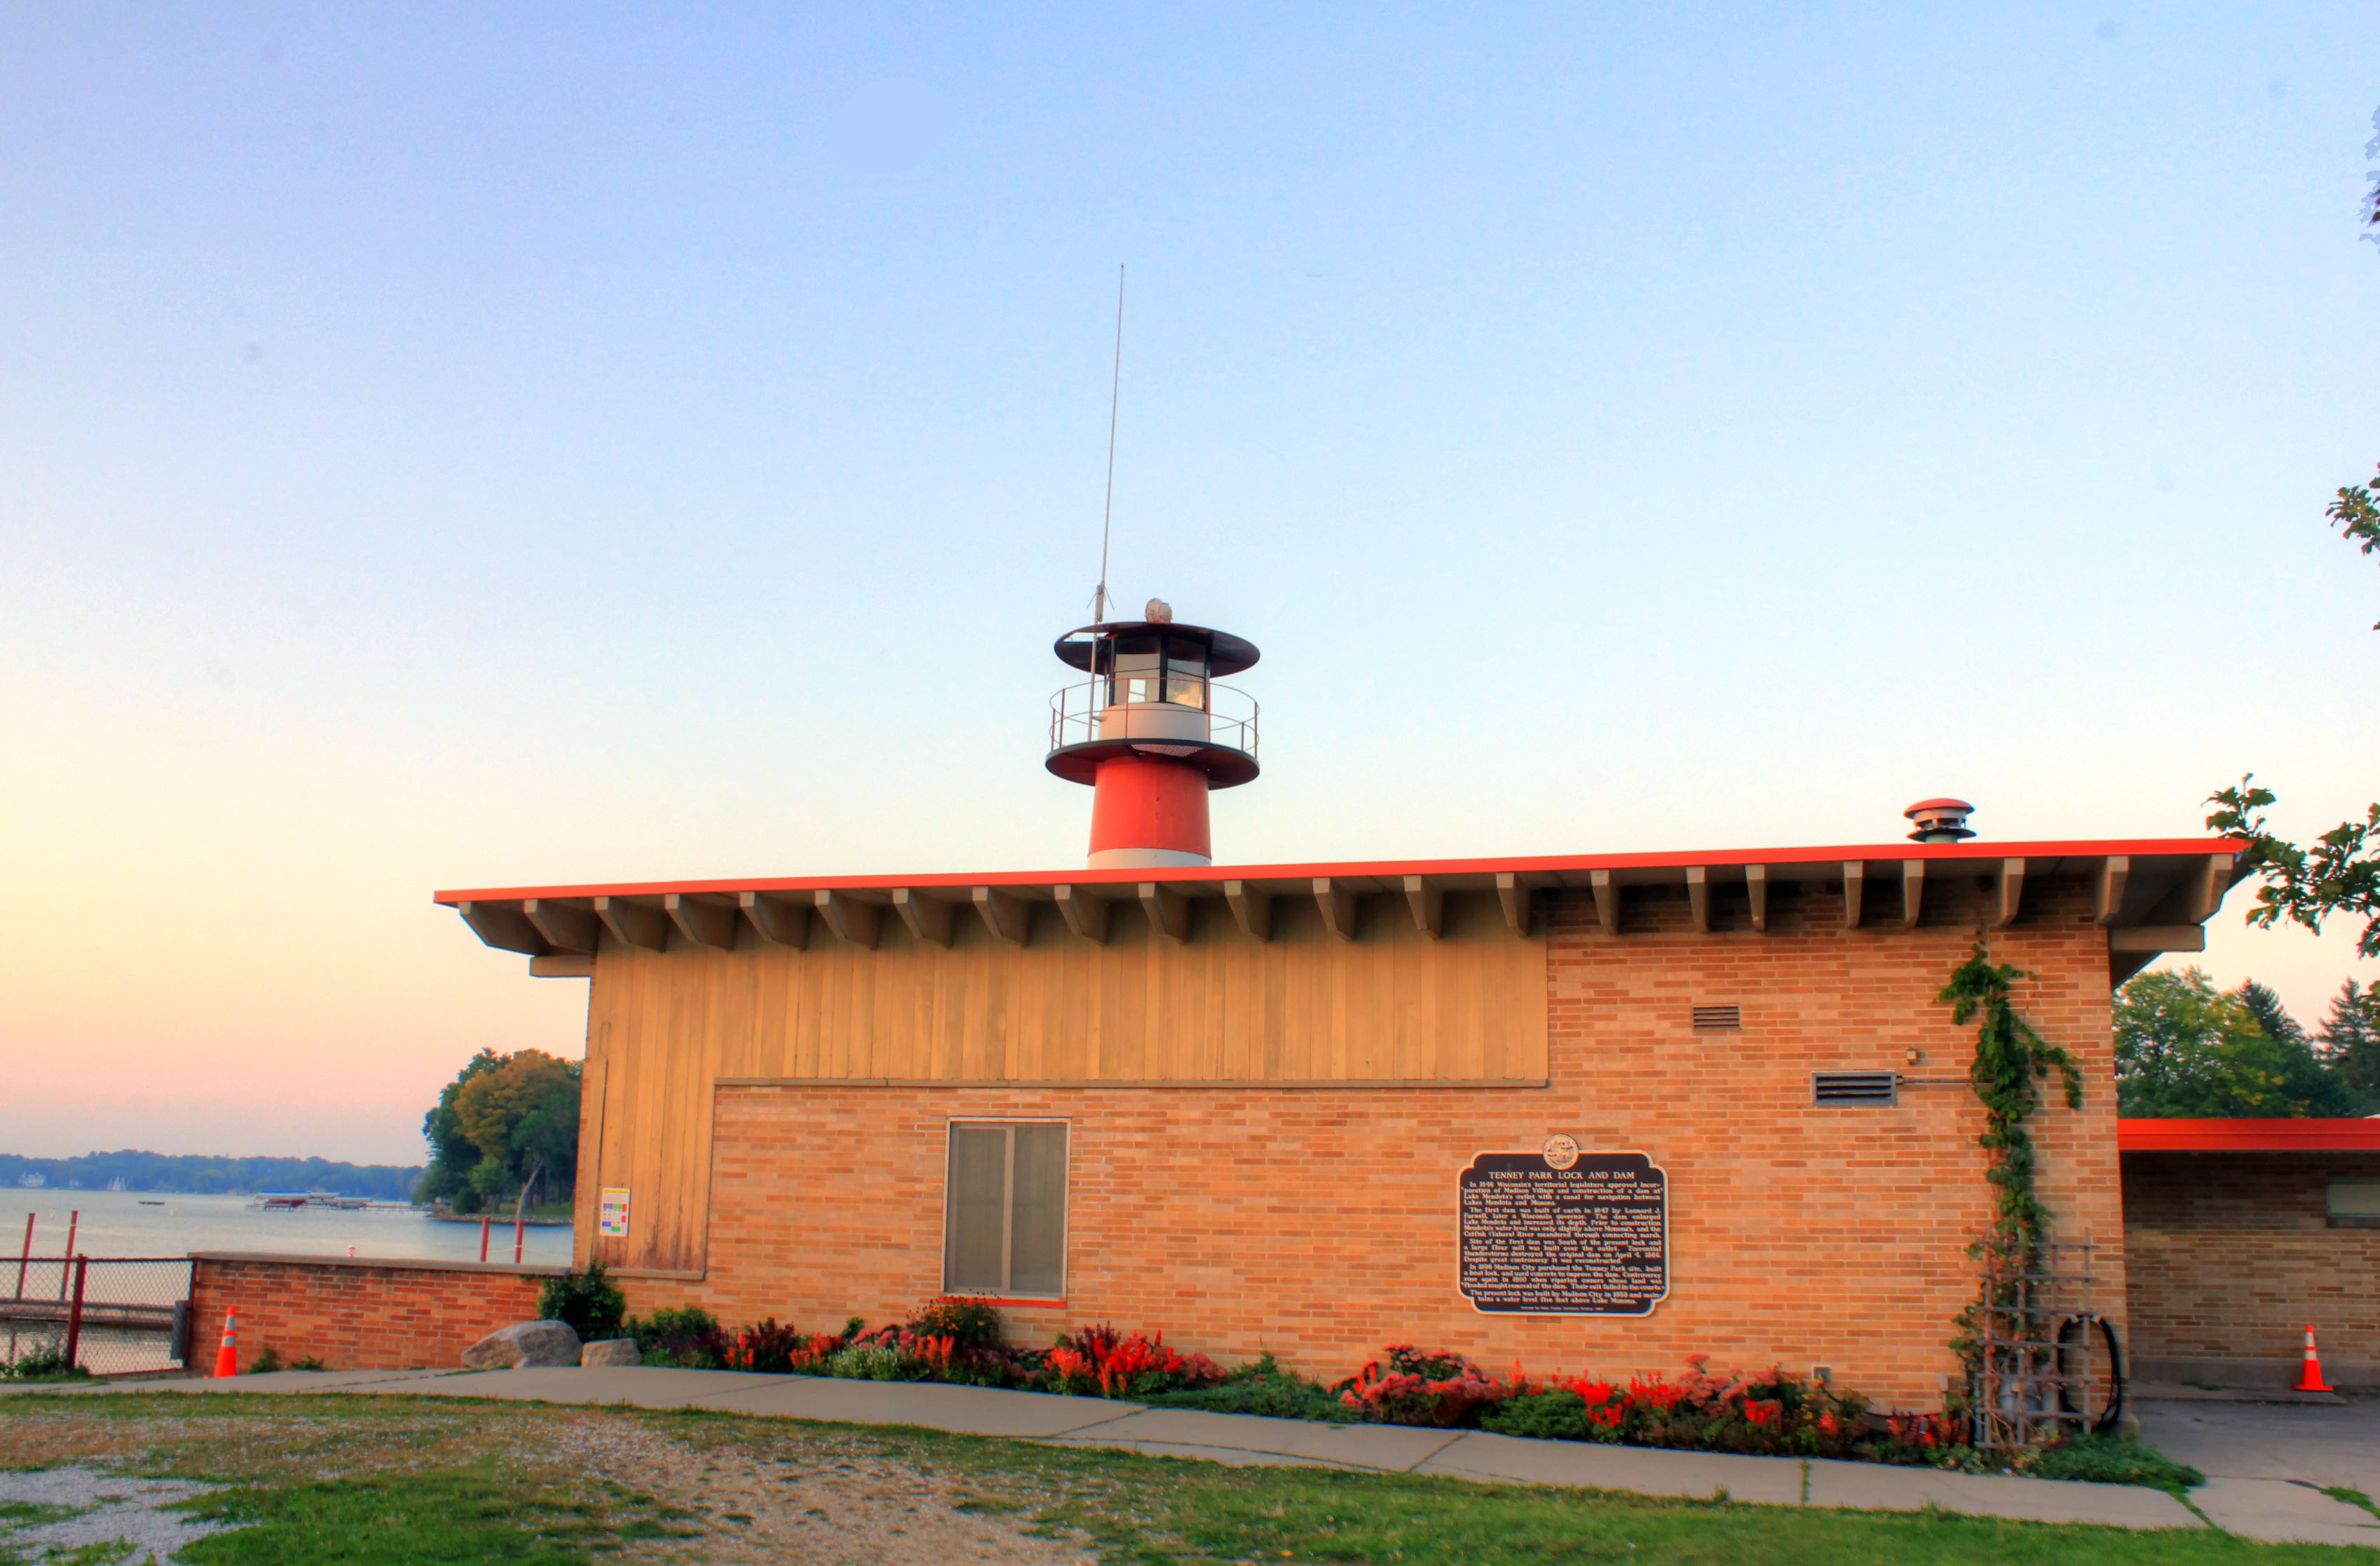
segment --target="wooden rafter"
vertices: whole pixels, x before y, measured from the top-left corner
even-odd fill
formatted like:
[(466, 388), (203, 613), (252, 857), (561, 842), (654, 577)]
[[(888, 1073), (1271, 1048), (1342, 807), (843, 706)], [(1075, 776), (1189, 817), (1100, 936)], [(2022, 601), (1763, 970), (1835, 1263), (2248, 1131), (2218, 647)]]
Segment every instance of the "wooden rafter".
[(2004, 859), (1997, 888), (1997, 906), (1991, 922), (1994, 929), (2004, 929), (2014, 923), (2021, 910), (2027, 864), (2024, 858)]
[(893, 907), (917, 941), (946, 948), (952, 943), (953, 904), (941, 899), (922, 895), (913, 888), (894, 888), (892, 894)]
[(596, 951), (599, 922), (590, 908), (547, 899), (531, 898), (524, 900), (521, 912), (549, 946), (561, 953), (590, 954)]
[(624, 943), (657, 952), (665, 950), (672, 921), (664, 912), (650, 905), (617, 897), (598, 896), (593, 899), (593, 911), (615, 938)]
[(1403, 891), (1417, 929), (1431, 940), (1439, 939), (1442, 936), (1444, 898), (1443, 890), (1430, 883), (1426, 877), (1415, 875), (1403, 877)]
[(1107, 942), (1110, 926), (1110, 900), (1094, 894), (1085, 888), (1061, 883), (1052, 888), (1053, 899), (1066, 926), (1074, 934), (1099, 944)]
[(1178, 943), (1187, 942), (1189, 936), (1189, 900), (1163, 882), (1137, 882), (1139, 901), (1152, 927), (1166, 938)]
[(986, 927), (997, 940), (1017, 946), (1025, 945), (1029, 938), (1030, 904), (1004, 889), (989, 886), (978, 886), (971, 889), (971, 901)]
[(765, 894), (747, 891), (739, 894), (739, 908), (763, 941), (771, 944), (799, 950), (807, 946), (810, 910), (808, 904), (786, 902)]
[(1525, 937), (1530, 933), (1534, 918), (1533, 890), (1512, 872), (1497, 872), (1496, 887), (1507, 927), (1515, 933)]
[(694, 896), (672, 892), (663, 896), (663, 910), (689, 942), (723, 950), (733, 950), (736, 922), (735, 911)]
[(1314, 895), (1326, 929), (1340, 939), (1349, 941), (1355, 939), (1357, 904), (1355, 892), (1345, 881), (1330, 878), (1315, 878), (1312, 883)]
[(841, 939), (868, 949), (873, 949), (878, 943), (882, 904), (861, 901), (839, 891), (820, 889), (815, 892), (813, 902), (820, 917)]

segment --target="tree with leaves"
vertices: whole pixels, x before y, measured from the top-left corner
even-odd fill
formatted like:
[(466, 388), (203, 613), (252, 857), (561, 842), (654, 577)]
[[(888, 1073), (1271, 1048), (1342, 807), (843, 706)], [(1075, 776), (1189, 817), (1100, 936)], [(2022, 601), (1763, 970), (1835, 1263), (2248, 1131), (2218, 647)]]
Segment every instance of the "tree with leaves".
[(439, 1101), (425, 1118), (424, 1132), (433, 1155), (417, 1199), (452, 1198), (456, 1212), (471, 1212), (497, 1198), (520, 1196), (533, 1180), (557, 1195), (566, 1194), (575, 1181), (581, 1065), (531, 1049), (503, 1056), (482, 1049), (442, 1091)]
[(2355, 1101), (2354, 1113), (2369, 1114), (2380, 1108), (2380, 1026), (2375, 1026), (2375, 1013), (2380, 1013), (2380, 984), (2362, 986), (2350, 977), (2331, 1002), (2326, 1017), (2313, 1038), (2327, 1067)]
[(457, 1212), (477, 1211), (480, 1202), (469, 1181), (482, 1154), (463, 1129), (455, 1105), (461, 1092), (476, 1077), (499, 1067), (504, 1060), (492, 1050), (483, 1049), (462, 1067), (456, 1077), (442, 1089), (437, 1103), (424, 1115), (423, 1133), (431, 1152), (431, 1160), (415, 1193), (415, 1199), (423, 1203), (451, 1198)]
[(2310, 1043), (2304, 1028), (2290, 1016), (2277, 991), (2251, 977), (2243, 982), (2234, 993), (2254, 1016), (2259, 1025), (2269, 1037), (2285, 1043), (2305, 1045)]
[(2310, 1040), (2265, 987), (2255, 986), (2274, 1020), (2266, 1022), (2246, 991), (2220, 992), (2204, 971), (2193, 966), (2178, 972), (2154, 971), (2136, 976), (2118, 994), (2115, 1009), (2115, 1048), (2119, 1114), (2145, 1118), (2288, 1118), (2350, 1113), (2353, 1097), (2316, 1055)]

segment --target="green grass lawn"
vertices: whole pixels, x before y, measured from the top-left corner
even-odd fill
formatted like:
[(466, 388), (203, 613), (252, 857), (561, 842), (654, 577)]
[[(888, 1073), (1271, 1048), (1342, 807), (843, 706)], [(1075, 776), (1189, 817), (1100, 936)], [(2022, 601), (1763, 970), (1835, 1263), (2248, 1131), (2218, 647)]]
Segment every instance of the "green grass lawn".
[(965, 1529), (970, 1558), (1039, 1561), (1086, 1550), (1106, 1561), (1395, 1561), (1437, 1566), (1584, 1561), (1839, 1563), (2322, 1561), (2354, 1558), (2333, 1548), (2258, 1545), (2204, 1529), (2146, 1533), (1916, 1514), (1867, 1514), (1479, 1485), (1449, 1479), (1210, 1464), (951, 1436), (710, 1414), (322, 1394), (308, 1396), (17, 1397), (0, 1401), (0, 1467), (42, 1467), (79, 1461), (132, 1472), (229, 1483), (189, 1509), (252, 1525), (197, 1541), (182, 1553), (194, 1566), (293, 1562), (904, 1560), (955, 1559)]

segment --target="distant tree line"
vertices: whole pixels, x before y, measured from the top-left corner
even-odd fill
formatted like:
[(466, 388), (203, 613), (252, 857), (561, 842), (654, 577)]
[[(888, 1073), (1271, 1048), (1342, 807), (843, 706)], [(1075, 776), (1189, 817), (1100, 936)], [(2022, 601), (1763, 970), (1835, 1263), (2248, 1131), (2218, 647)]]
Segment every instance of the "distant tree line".
[(2374, 989), (2346, 981), (2318, 1028), (2309, 1031), (2289, 1015), (2273, 990), (2251, 978), (2235, 990), (2220, 991), (2202, 970), (2145, 972), (2128, 982), (2117, 994), (2114, 1022), (2119, 1113), (2144, 1118), (2271, 1118), (2363, 1116), (2380, 1112), (2380, 1026), (2375, 1026)]
[(329, 1190), (342, 1195), (400, 1201), (409, 1198), (422, 1173), (420, 1167), (364, 1166), (316, 1158), (243, 1158), (216, 1155), (164, 1155), (149, 1151), (124, 1150), (62, 1159), (42, 1159), (0, 1154), (0, 1187), (18, 1187), (36, 1175), (50, 1188), (102, 1190), (120, 1181), (124, 1189), (148, 1193), (184, 1194), (250, 1194), (260, 1191)]
[(528, 1185), (531, 1201), (567, 1201), (574, 1193), (578, 1135), (581, 1065), (532, 1049), (503, 1055), (484, 1049), (463, 1067), (424, 1118), (424, 1135), (432, 1156), (415, 1190), (416, 1201), (448, 1201), (456, 1213), (469, 1213), (515, 1203)]

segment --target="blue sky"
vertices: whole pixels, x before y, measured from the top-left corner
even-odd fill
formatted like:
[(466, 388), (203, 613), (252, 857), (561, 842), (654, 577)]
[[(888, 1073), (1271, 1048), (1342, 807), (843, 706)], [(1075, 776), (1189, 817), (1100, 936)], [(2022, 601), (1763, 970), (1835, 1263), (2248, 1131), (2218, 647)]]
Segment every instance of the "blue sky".
[[(1251, 7), (1133, 17), (1104, 8), (98, 7), (0, 11), (0, 720), (4, 718), (0, 1042), (40, 1065), (0, 1111), (0, 1146), (411, 1157), (425, 1098), (480, 1044), (577, 1050), (584, 987), (530, 983), (426, 901), (432, 887), (663, 876), (1064, 866), (1082, 856), (1088, 797), (1039, 768), (1054, 635), (1086, 617), (1097, 561), (1116, 264), (1129, 267), (1112, 583), (1257, 641), (1267, 775), (1215, 802), (1218, 855), (1235, 861), (1887, 841), (1912, 798), (1958, 792), (1993, 838), (2191, 833), (2205, 793), (2251, 767), (2283, 793), (2282, 825), (2319, 831), (2373, 797), (2380, 574), (2323, 528), (2324, 501), (2380, 460), (2370, 358), (2380, 252), (2357, 241), (2380, 8)], [(2240, 932), (2236, 893), (2207, 965), (2271, 977), (2307, 1014), (2351, 970), (2348, 941)], [(121, 1068), (119, 1091), (89, 1092), (91, 1059)]]

